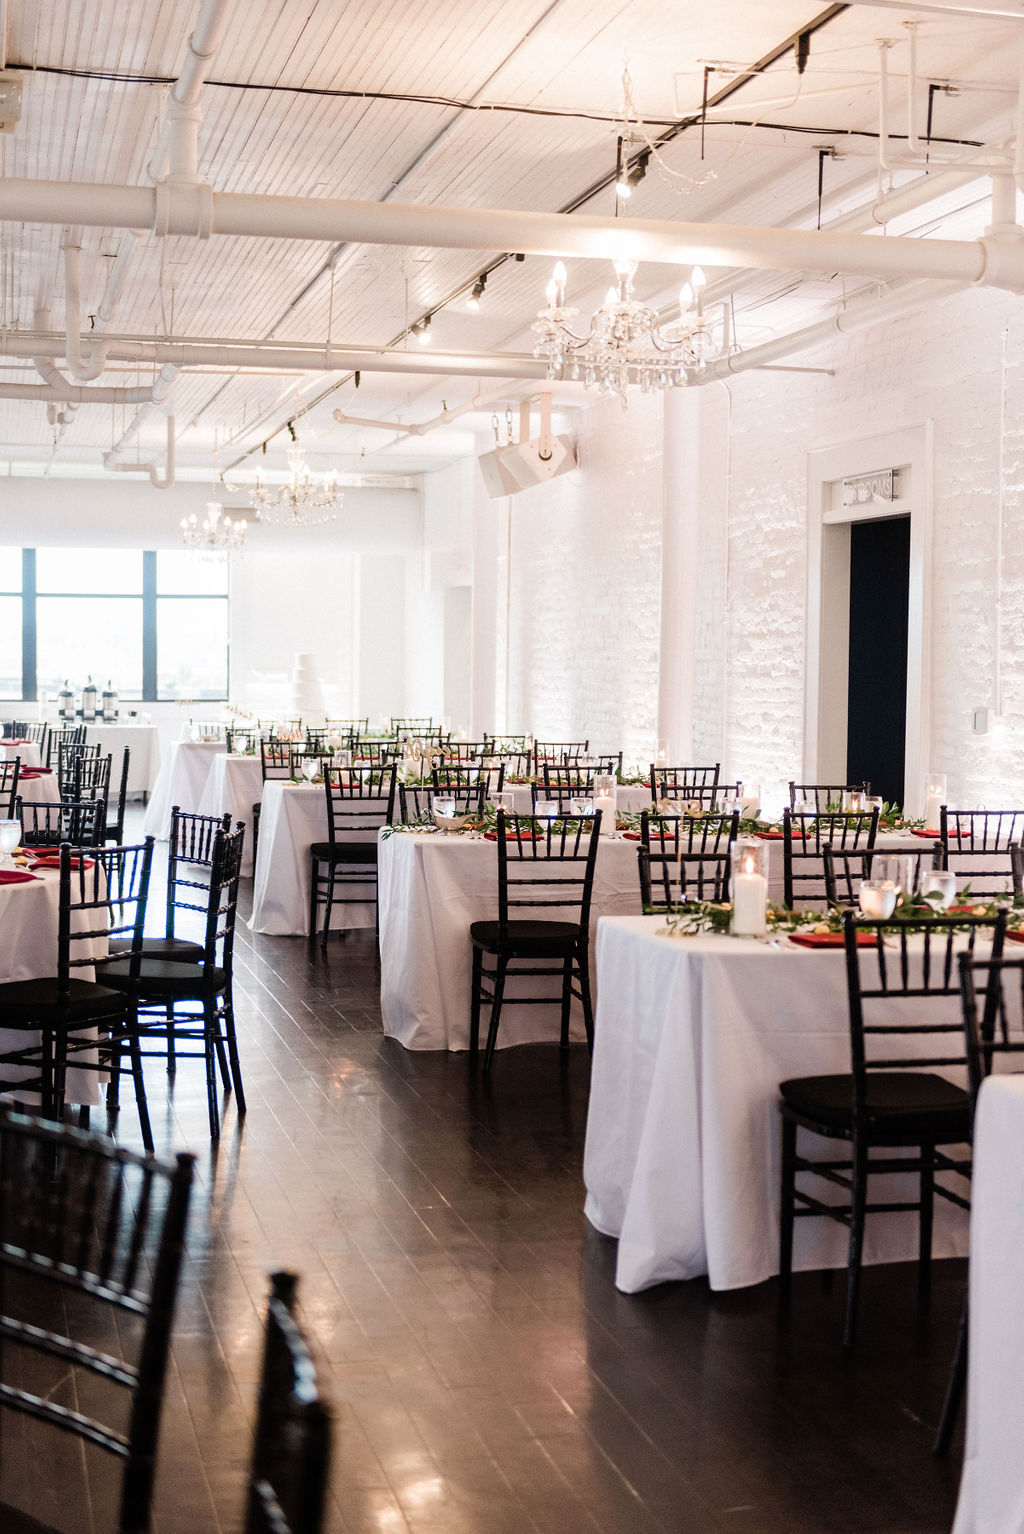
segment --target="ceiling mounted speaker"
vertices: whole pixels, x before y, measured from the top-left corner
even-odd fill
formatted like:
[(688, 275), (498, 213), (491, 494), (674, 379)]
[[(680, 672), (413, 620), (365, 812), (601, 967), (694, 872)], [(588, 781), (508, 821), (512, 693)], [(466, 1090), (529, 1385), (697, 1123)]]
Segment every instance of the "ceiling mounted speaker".
[(529, 421), (529, 405), (524, 405), (521, 415), (524, 439), (518, 444), (508, 444), (480, 457), (478, 461), (487, 491), (492, 498), (508, 496), (544, 483), (578, 466), (575, 442), (568, 436), (551, 436), (550, 394), (546, 392), (541, 396), (541, 427), (539, 437), (528, 439)]

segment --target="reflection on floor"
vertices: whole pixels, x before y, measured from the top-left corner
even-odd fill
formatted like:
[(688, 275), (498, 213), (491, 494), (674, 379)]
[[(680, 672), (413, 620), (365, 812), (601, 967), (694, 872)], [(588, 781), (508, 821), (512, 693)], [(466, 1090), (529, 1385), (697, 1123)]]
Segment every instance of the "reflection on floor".
[[(318, 1345), (338, 1420), (328, 1529), (356, 1534), (581, 1534), (585, 1531), (792, 1534), (937, 1534), (950, 1528), (960, 1461), (939, 1465), (929, 1455), (960, 1303), (962, 1264), (938, 1264), (930, 1319), (918, 1317), (910, 1268), (868, 1271), (858, 1347), (847, 1357), (840, 1346), (841, 1284), (800, 1276), (789, 1325), (780, 1324), (774, 1287), (713, 1296), (701, 1280), (627, 1298), (613, 1288), (613, 1245), (590, 1230), (582, 1217), (581, 1167), (589, 1071), (586, 1051), (531, 1046), (498, 1055), (492, 1085), (471, 1077), (465, 1055), (411, 1054), (381, 1036), (375, 954), (369, 933), (331, 941), (326, 959), (302, 940), (255, 938), (244, 928), (236, 951), (238, 1011), (249, 1112), (241, 1129), (229, 1104), (219, 1153), (210, 1154), (201, 1063), (181, 1068), (171, 1091), (157, 1062), (147, 1071), (158, 1150), (192, 1149), (200, 1163), (161, 1448), (156, 1527), (163, 1534), (239, 1530), (267, 1270), (280, 1264), (300, 1271), (305, 1320)], [(134, 1144), (134, 1112), (126, 1101), (122, 1134)]]

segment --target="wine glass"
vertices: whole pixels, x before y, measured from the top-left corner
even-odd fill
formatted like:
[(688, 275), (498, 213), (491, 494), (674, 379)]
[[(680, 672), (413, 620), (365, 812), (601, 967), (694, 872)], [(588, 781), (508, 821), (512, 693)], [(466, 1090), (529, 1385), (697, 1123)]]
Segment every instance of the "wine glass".
[(15, 849), (20, 843), (22, 831), (20, 820), (15, 818), (5, 819), (0, 819), (0, 866), (12, 869), (15, 865), (13, 855)]

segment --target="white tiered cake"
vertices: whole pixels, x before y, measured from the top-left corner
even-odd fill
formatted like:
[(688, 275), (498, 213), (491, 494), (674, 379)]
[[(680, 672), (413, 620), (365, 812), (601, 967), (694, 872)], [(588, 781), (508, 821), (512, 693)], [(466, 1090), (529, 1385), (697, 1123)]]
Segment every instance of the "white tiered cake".
[(326, 714), (321, 684), (316, 672), (315, 658), (312, 654), (295, 654), (292, 678), (292, 712), (308, 723)]

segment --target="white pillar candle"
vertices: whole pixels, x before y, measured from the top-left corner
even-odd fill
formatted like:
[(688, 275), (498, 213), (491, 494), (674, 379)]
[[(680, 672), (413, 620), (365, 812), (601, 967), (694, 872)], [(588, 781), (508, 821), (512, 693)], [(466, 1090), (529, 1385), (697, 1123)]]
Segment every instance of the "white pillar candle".
[(926, 828), (938, 830), (940, 826), (942, 800), (939, 794), (932, 793), (927, 796), (925, 811), (925, 818)]
[(741, 819), (758, 819), (760, 812), (760, 795), (756, 797), (743, 797), (741, 800), (741, 805), (740, 809)]
[(600, 811), (602, 816), (601, 834), (610, 835), (616, 828), (616, 797), (611, 794), (594, 795), (594, 805), (595, 811)]
[(734, 878), (732, 922), (733, 934), (747, 936), (765, 936), (767, 931), (766, 911), (768, 887), (766, 878), (752, 869), (738, 874)]

